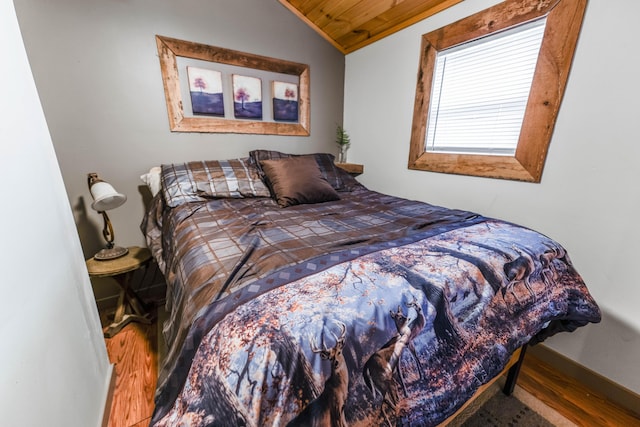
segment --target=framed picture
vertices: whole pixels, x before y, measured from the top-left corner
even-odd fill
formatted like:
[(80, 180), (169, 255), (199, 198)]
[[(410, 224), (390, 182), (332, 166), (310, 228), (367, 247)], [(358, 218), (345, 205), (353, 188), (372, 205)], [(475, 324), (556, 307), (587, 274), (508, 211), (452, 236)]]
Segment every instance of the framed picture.
[[(174, 132), (197, 132), (240, 133), (306, 136), (310, 135), (310, 73), (308, 65), (207, 45), (156, 35), (156, 39), (170, 128)], [(200, 83), (196, 83), (195, 90), (191, 90), (191, 84), (181, 83), (189, 80), (184, 75), (181, 81), (177, 58), (186, 59), (198, 64), (191, 64), (196, 68), (209, 69), (208, 64), (215, 69), (217, 64), (249, 70), (245, 75), (237, 71), (237, 75), (260, 76), (260, 73), (282, 75), (296, 81), (298, 86), (298, 122), (270, 121), (255, 118), (229, 117), (231, 112), (225, 112), (225, 118), (208, 112), (206, 106), (196, 106), (197, 113), (185, 114), (182, 93), (198, 92)], [(222, 81), (223, 93), (229, 98), (232, 93), (225, 93), (225, 82), (229, 82), (223, 75)], [(269, 80), (278, 80), (269, 76)], [(228, 104), (231, 99), (226, 99)]]
[(192, 107), (193, 114), (211, 115), (225, 117), (222, 83), (222, 73), (218, 71), (188, 66), (187, 70)]
[(262, 119), (262, 83), (260, 78), (238, 75), (234, 74), (232, 77), (232, 83), (234, 99), (234, 116), (237, 118), (258, 119)]
[(298, 86), (295, 84), (273, 80), (272, 83), (273, 109), (273, 116), (274, 120), (279, 121), (295, 122), (298, 121)]

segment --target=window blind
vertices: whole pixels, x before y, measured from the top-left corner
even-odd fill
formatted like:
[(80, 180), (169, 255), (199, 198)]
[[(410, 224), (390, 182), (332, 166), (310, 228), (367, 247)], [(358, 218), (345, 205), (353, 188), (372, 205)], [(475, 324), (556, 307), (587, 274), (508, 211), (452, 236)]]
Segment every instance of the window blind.
[(437, 54), (429, 112), (425, 147), (427, 151), (458, 153), (514, 155), (517, 144), (547, 19), (542, 18), (490, 36), (444, 50)]

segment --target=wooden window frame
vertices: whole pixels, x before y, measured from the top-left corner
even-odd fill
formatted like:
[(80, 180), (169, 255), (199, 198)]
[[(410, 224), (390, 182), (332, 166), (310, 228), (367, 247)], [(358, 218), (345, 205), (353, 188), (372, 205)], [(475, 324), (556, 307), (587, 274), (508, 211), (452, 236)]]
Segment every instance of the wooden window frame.
[[(156, 38), (171, 132), (201, 132), (267, 134), (298, 136), (310, 136), (310, 73), (308, 65), (207, 45), (156, 35)], [(189, 117), (184, 115), (177, 61), (177, 56), (278, 73), (287, 74), (298, 76), (299, 94), (299, 118), (297, 123), (290, 123), (227, 119), (210, 117)]]
[[(548, 148), (567, 81), (586, 7), (587, 0), (507, 0), (499, 4), (422, 36), (421, 55), (417, 81), (408, 165), (408, 169), (535, 182), (540, 182)], [(544, 16), (548, 18), (516, 151), (514, 156), (436, 153), (425, 151), (425, 139), (434, 67), (437, 53), (442, 50), (516, 26)]]

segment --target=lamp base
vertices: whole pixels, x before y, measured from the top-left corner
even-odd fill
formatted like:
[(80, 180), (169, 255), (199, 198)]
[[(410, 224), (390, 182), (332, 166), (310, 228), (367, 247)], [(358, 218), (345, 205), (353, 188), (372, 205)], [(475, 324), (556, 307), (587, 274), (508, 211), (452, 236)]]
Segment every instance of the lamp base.
[(130, 251), (126, 248), (121, 247), (115, 246), (111, 248), (104, 248), (94, 255), (94, 259), (101, 261), (115, 259), (125, 255)]

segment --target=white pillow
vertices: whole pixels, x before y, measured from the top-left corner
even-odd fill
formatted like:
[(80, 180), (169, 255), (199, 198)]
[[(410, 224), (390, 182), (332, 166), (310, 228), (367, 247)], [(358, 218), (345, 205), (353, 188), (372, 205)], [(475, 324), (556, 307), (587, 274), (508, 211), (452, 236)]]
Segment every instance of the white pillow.
[(154, 196), (160, 191), (161, 185), (161, 166), (155, 166), (150, 169), (149, 172), (140, 176), (141, 180), (148, 186), (153, 196)]

